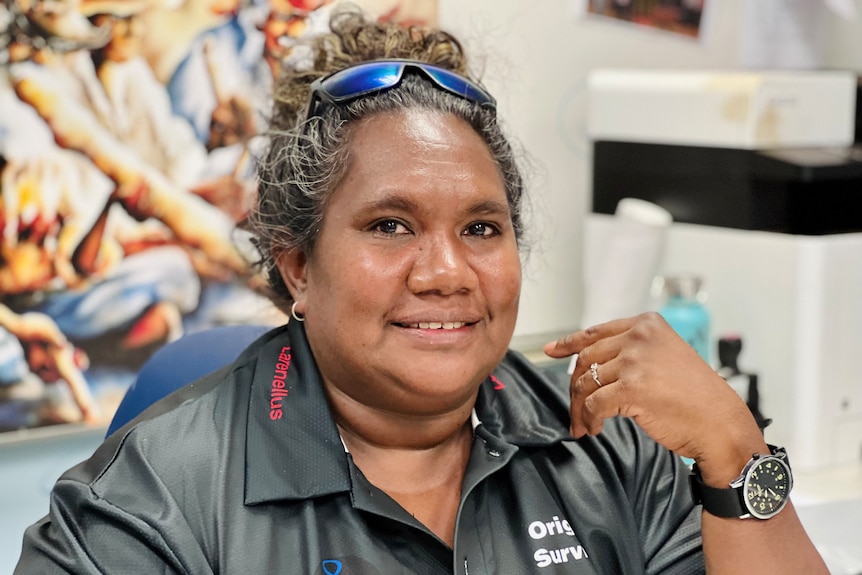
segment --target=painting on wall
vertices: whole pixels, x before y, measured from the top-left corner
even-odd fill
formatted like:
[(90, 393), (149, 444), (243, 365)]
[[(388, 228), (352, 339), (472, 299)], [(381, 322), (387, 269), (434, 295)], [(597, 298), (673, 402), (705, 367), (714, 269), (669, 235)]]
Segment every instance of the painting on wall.
[(590, 15), (602, 16), (637, 25), (692, 37), (699, 38), (706, 0), (588, 0), (587, 11)]
[[(219, 325), (243, 323), (279, 324), (285, 319), (260, 292), (261, 281), (248, 266), (255, 254), (240, 225), (255, 198), (254, 159), (265, 124), (269, 90), (281, 64), (302, 57), (301, 42), (326, 30), (336, 0), (7, 0), (0, 8), (0, 398), (0, 439), (38, 428), (62, 429), (107, 425), (140, 366), (161, 346), (185, 334)], [(436, 0), (361, 0), (355, 3), (379, 19), (414, 25), (436, 25)]]

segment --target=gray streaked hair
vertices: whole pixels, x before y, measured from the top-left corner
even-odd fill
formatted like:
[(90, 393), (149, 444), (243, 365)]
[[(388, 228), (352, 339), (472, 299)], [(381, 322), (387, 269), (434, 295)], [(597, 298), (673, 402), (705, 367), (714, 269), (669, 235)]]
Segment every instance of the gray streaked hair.
[[(402, 81), (397, 87), (358, 99), (343, 105), (327, 105), (321, 114), (303, 122), (296, 121), (302, 114), (295, 102), (284, 116), (281, 129), (277, 124), (270, 130), (268, 151), (259, 161), (258, 180), (258, 203), (245, 224), (255, 239), (260, 258), (257, 264), (265, 274), (273, 301), (285, 311), (293, 301), (275, 264), (278, 256), (288, 250), (300, 249), (311, 257), (321, 228), (327, 201), (342, 179), (349, 164), (350, 144), (355, 126), (362, 120), (375, 115), (417, 109), (436, 111), (460, 118), (467, 122), (486, 143), (503, 179), (515, 234), (520, 246), (523, 231), (522, 212), (523, 180), (513, 148), (499, 125), (494, 111), (440, 89), (422, 75), (408, 69)], [(385, 53), (372, 57), (405, 57), (401, 54)], [(408, 55), (417, 59), (415, 52)]]

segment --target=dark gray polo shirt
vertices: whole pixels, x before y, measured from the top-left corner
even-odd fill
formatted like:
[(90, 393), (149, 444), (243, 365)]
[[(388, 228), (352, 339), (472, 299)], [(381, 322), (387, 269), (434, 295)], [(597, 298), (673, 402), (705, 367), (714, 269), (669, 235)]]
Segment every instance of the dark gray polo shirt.
[(264, 335), (232, 364), (164, 399), (108, 439), (92, 457), (64, 474), (53, 489), (49, 515), (27, 530), (17, 574), (78, 573), (211, 573), (327, 575), (465, 574), (469, 575), (691, 573), (703, 573), (699, 509), (693, 506), (680, 459), (654, 443), (629, 419), (609, 420), (601, 435), (575, 441), (568, 435), (568, 395), (513, 351), (481, 386), (475, 409), (475, 439), (462, 490), (453, 550), (385, 494), (367, 481), (344, 448), (321, 387), (320, 377), (300, 324), (293, 323)]

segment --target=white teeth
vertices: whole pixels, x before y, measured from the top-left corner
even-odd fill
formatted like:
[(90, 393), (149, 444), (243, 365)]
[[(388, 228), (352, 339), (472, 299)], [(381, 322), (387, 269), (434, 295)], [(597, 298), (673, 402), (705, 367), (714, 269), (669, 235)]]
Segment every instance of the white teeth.
[(463, 327), (465, 324), (465, 322), (421, 322), (417, 324), (413, 324), (409, 327), (412, 327), (422, 329), (457, 329)]

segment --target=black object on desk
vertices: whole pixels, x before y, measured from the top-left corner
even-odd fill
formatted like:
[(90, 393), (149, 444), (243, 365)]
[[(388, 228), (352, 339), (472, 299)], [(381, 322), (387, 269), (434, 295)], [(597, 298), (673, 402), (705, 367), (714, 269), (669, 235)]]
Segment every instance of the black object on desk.
[(746, 393), (741, 393), (742, 397), (746, 402), (759, 427), (763, 430), (772, 423), (772, 419), (764, 417), (760, 410), (759, 402), (758, 377), (756, 373), (746, 373), (741, 371), (738, 366), (738, 359), (742, 349), (742, 339), (736, 336), (726, 336), (719, 339), (718, 346), (719, 366), (718, 373), (727, 380), (736, 377), (747, 378), (747, 386)]
[(654, 203), (668, 210), (677, 222), (805, 235), (818, 235), (862, 231), (862, 212), (856, 207), (862, 197), (862, 147), (808, 148), (761, 150), (607, 141), (596, 141), (594, 145), (593, 172), (593, 209), (595, 213), (613, 214), (622, 197), (633, 197)]

